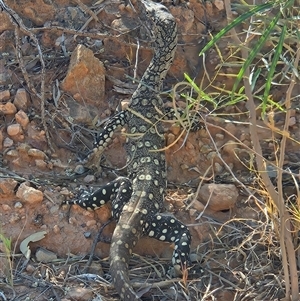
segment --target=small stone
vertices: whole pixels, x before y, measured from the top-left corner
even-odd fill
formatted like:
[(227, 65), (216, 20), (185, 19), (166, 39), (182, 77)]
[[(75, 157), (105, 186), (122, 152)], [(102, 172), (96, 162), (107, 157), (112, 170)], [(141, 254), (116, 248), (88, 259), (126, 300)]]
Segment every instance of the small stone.
[(222, 0), (214, 0), (213, 3), (218, 10), (220, 11), (224, 10), (224, 1)]
[(238, 147), (236, 142), (232, 140), (228, 140), (224, 146), (223, 147), (223, 151), (227, 153), (227, 154), (234, 155), (236, 153), (237, 147)]
[(22, 128), (20, 124), (12, 124), (7, 127), (7, 131), (8, 135), (12, 137), (20, 135), (23, 133)]
[(186, 170), (190, 168), (189, 167), (188, 165), (183, 163), (183, 164), (180, 165), (180, 166), (182, 170)]
[(14, 195), (15, 193), (14, 191), (18, 183), (17, 181), (11, 178), (0, 178), (0, 196), (5, 197)]
[(218, 162), (215, 162), (214, 165), (214, 169), (217, 174), (220, 174), (223, 170), (222, 164), (221, 166)]
[(93, 175), (88, 175), (84, 178), (84, 182), (87, 183), (91, 183), (95, 181), (95, 176)]
[(11, 207), (9, 205), (5, 204), (2, 205), (2, 210), (5, 211), (10, 211), (11, 209)]
[(173, 133), (168, 133), (167, 140), (167, 145), (170, 145), (175, 141), (176, 137)]
[(44, 159), (46, 158), (46, 154), (42, 151), (37, 149), (32, 148), (28, 150), (28, 155), (34, 158), (43, 160)]
[(53, 228), (53, 232), (56, 234), (60, 233), (60, 229), (58, 225), (54, 225)]
[(47, 168), (47, 164), (44, 160), (38, 159), (35, 160), (35, 164), (39, 169), (46, 170)]
[(172, 125), (170, 128), (170, 131), (173, 135), (178, 136), (180, 134), (181, 130), (180, 126), (176, 125)]
[(216, 139), (217, 140), (223, 140), (224, 139), (224, 135), (219, 133), (218, 134), (217, 133), (215, 137)]
[(226, 124), (225, 129), (227, 131), (233, 135), (236, 136), (237, 132), (237, 128), (235, 124), (231, 123), (227, 123), (229, 124)]
[[(6, 154), (7, 156), (12, 157), (18, 157), (19, 156), (19, 152), (16, 150), (15, 149), (8, 151)], [(5, 141), (4, 142), (5, 144)]]
[(216, 211), (228, 210), (234, 206), (237, 200), (239, 194), (237, 188), (232, 184), (218, 184), (212, 183), (210, 184), (204, 184), (200, 189), (198, 197), (202, 203), (207, 204), (208, 202), (208, 207), (213, 210)]
[(3, 90), (5, 91), (0, 91), (0, 101), (5, 101), (9, 99), (10, 97), (10, 91), (8, 90)]
[(33, 265), (29, 264), (26, 266), (26, 271), (31, 274), (35, 272), (36, 270), (36, 269)]
[(0, 104), (0, 113), (4, 113), (2, 114), (7, 115), (15, 114), (17, 111), (17, 109), (13, 103), (9, 102), (5, 103), (7, 104)]
[(97, 221), (96, 223), (96, 220), (90, 220), (86, 222), (87, 227), (91, 227), (95, 225), (96, 225)]
[(295, 125), (296, 123), (296, 118), (295, 117), (291, 117), (289, 120), (289, 127), (291, 127)]
[(43, 193), (40, 191), (32, 187), (27, 186), (27, 183), (22, 183), (19, 187), (17, 191), (16, 196), (26, 203), (33, 204), (42, 202), (43, 198)]
[(14, 105), (20, 110), (27, 111), (30, 100), (29, 95), (25, 89), (23, 88), (19, 88), (21, 89), (18, 89), (14, 99)]
[(84, 232), (84, 237), (86, 238), (90, 238), (91, 236), (91, 232), (87, 231), (89, 232)]
[(82, 102), (83, 98), (85, 102), (92, 104), (99, 103), (99, 99), (103, 99), (105, 94), (105, 74), (106, 72), (103, 63), (99, 59), (95, 57), (93, 52), (89, 49), (83, 45), (79, 44), (72, 53), (68, 70), (67, 74), (62, 83), (61, 86), (63, 90), (72, 94), (73, 95), (79, 93), (81, 97), (77, 100)]
[(86, 170), (84, 166), (80, 164), (78, 165), (76, 165), (75, 169), (74, 167), (74, 172), (77, 174), (83, 174), (85, 171)]
[(93, 295), (94, 294), (92, 289), (80, 287), (70, 287), (69, 291), (67, 293), (66, 297), (72, 299), (70, 300), (74, 300), (87, 301), (92, 299)]
[(60, 192), (61, 195), (68, 196), (70, 195), (70, 191), (66, 188), (62, 188)]
[(195, 199), (192, 203), (192, 207), (198, 211), (198, 212), (202, 212), (203, 211), (205, 207), (200, 201), (196, 200)]
[(186, 144), (186, 148), (189, 150), (194, 150), (195, 148), (193, 144), (191, 142), (187, 141)]
[(21, 209), (23, 206), (21, 202), (16, 202), (14, 206), (14, 208), (19, 209)]
[(29, 123), (29, 119), (27, 115), (23, 110), (20, 110), (15, 114), (16, 122), (21, 125), (23, 129), (25, 129)]
[(43, 248), (39, 248), (36, 253), (36, 257), (37, 261), (47, 263), (47, 262), (51, 262), (57, 259), (57, 255), (54, 253), (48, 250)]

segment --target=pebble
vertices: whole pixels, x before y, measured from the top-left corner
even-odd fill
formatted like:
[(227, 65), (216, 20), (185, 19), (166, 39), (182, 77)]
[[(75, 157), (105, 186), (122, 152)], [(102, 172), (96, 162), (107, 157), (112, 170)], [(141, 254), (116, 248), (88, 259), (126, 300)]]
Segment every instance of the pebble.
[(77, 174), (83, 174), (85, 171), (85, 167), (83, 165), (79, 164), (80, 165), (76, 165), (75, 169), (74, 167), (74, 172)]
[(7, 127), (7, 134), (12, 137), (19, 135), (23, 133), (22, 128), (20, 124), (12, 124)]
[(29, 123), (29, 119), (27, 115), (23, 110), (20, 110), (15, 114), (16, 122), (21, 125), (23, 129), (25, 129)]
[(53, 228), (53, 232), (56, 234), (60, 233), (60, 229), (58, 225), (54, 225)]
[(91, 227), (95, 225), (96, 225), (97, 221), (96, 223), (96, 220), (90, 220), (86, 222), (87, 227)]
[(47, 169), (47, 164), (44, 160), (38, 159), (35, 160), (35, 164), (39, 169), (43, 169), (43, 170)]
[(42, 160), (46, 158), (46, 154), (42, 151), (37, 149), (32, 148), (28, 150), (28, 155), (37, 159), (41, 159)]
[(91, 236), (91, 232), (84, 232), (84, 237), (86, 238), (90, 238)]
[[(9, 151), (5, 154), (8, 156), (13, 157), (18, 157), (19, 155), (18, 151), (14, 149)], [(5, 141), (4, 142), (5, 144)]]
[(71, 299), (72, 300), (76, 300), (85, 301), (92, 300), (93, 295), (94, 293), (92, 289), (91, 288), (75, 287), (70, 287), (67, 293), (66, 297)]
[(21, 202), (16, 202), (14, 206), (14, 208), (19, 209), (21, 209), (23, 206)]
[(4, 148), (8, 148), (12, 146), (14, 143), (14, 141), (8, 137), (6, 137), (3, 142), (3, 146)]
[(14, 193), (15, 189), (18, 183), (17, 181), (11, 178), (0, 178), (0, 195), (4, 197), (7, 196), (16, 194)]
[(5, 204), (2, 205), (2, 210), (5, 211), (10, 211), (11, 209), (11, 207), (9, 205)]
[(39, 248), (36, 252), (36, 257), (37, 261), (46, 263), (57, 259), (57, 255), (54, 253), (48, 250), (43, 248)]
[(10, 91), (8, 90), (3, 90), (5, 91), (0, 91), (0, 101), (5, 101), (9, 99), (10, 97)]
[(13, 103), (9, 102), (5, 103), (7, 104), (0, 104), (0, 113), (3, 113), (5, 115), (11, 115), (16, 113), (17, 111), (17, 109)]
[(27, 92), (24, 88), (21, 88), (17, 90), (14, 100), (14, 104), (19, 110), (23, 110), (26, 111), (30, 102), (30, 98), (28, 93)]
[(93, 175), (88, 175), (84, 178), (84, 182), (87, 183), (91, 183), (95, 181), (95, 176)]
[(21, 199), (21, 200), (30, 204), (33, 204), (42, 202), (43, 198), (43, 193), (40, 191), (32, 187), (27, 186), (27, 184), (26, 183), (22, 183), (19, 187), (17, 191), (16, 196)]
[(214, 211), (218, 211), (227, 210), (235, 206), (238, 196), (238, 189), (232, 184), (219, 184), (212, 183), (208, 184), (205, 184), (201, 187), (199, 192), (198, 199), (204, 204), (208, 203), (208, 207)]

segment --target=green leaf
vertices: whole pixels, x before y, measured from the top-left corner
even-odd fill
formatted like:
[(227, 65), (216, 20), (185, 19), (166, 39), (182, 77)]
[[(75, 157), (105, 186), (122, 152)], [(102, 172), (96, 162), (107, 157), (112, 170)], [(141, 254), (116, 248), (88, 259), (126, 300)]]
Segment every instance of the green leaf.
[(234, 97), (234, 93), (243, 77), (246, 69), (248, 68), (254, 59), (257, 55), (259, 51), (265, 43), (269, 38), (271, 32), (277, 23), (281, 15), (280, 11), (272, 20), (268, 26), (265, 30), (262, 35), (249, 54), (248, 58), (247, 59), (242, 66), (237, 76), (236, 80), (232, 89), (232, 97)]
[(272, 83), (272, 80), (277, 64), (282, 51), (283, 46), (287, 28), (286, 24), (285, 24), (282, 30), (279, 41), (276, 47), (275, 51), (270, 68), (270, 69), (267, 75), (266, 83), (264, 92), (263, 96), (262, 109), (262, 116), (264, 116), (266, 111), (267, 104)]
[(213, 37), (211, 41), (203, 48), (199, 54), (200, 57), (202, 55), (209, 49), (222, 37), (233, 28), (243, 22), (250, 17), (255, 14), (263, 11), (269, 9), (274, 6), (274, 3), (270, 2), (260, 5), (258, 5), (251, 9), (247, 12), (238, 17), (229, 24), (217, 34)]

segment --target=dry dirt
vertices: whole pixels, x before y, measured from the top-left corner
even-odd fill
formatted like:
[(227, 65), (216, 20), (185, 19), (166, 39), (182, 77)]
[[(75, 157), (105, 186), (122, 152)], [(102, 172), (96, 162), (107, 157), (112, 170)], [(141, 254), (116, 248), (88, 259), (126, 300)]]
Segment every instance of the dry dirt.
[[(10, 268), (2, 255), (2, 275), (0, 274), (0, 300), (49, 300), (100, 300), (100, 294), (110, 300), (118, 300), (113, 288), (107, 283), (96, 286), (85, 279), (72, 283), (71, 276), (81, 274), (99, 229), (110, 217), (109, 204), (94, 212), (85, 211), (76, 205), (71, 208), (60, 205), (64, 200), (72, 199), (80, 186), (97, 188), (118, 175), (125, 175), (124, 135), (119, 133), (105, 152), (97, 172), (84, 169), (80, 162), (92, 147), (95, 135), (120, 104), (128, 101), (136, 86), (132, 78), (140, 78), (151, 58), (151, 44), (134, 11), (122, 1), (96, 1), (42, 0), (18, 1), (6, 0), (6, 4), (22, 19), (23, 25), (18, 30), (16, 14), (11, 21), (6, 11), (0, 12), (0, 46), (1, 50), (0, 99), (0, 148), (1, 152), (0, 181), (0, 233), (12, 240), (14, 287), (8, 284)], [(247, 169), (252, 163), (250, 153), (251, 145), (245, 103), (241, 103), (210, 115), (211, 107), (206, 103), (202, 109), (206, 116), (204, 128), (180, 137), (181, 127), (166, 125), (168, 184), (166, 208), (190, 227), (193, 236), (192, 251), (196, 270), (202, 267), (214, 270), (212, 286), (216, 300), (232, 300), (243, 286), (243, 269), (239, 270), (241, 259), (230, 253), (241, 241), (227, 237), (222, 231), (217, 233), (220, 226), (233, 218), (250, 220), (254, 224), (263, 222), (265, 217), (244, 188), (253, 185), (253, 174)], [(164, 91), (169, 92), (175, 84), (183, 80), (184, 72), (195, 78), (195, 83), (205, 85), (203, 61), (198, 55), (208, 37), (208, 32), (217, 32), (227, 24), (222, 1), (203, 2), (191, 1), (165, 1), (178, 22), (179, 32), (179, 44), (174, 63), (165, 81)], [(157, 257), (167, 266), (172, 253), (172, 246), (144, 237), (136, 247), (132, 263), (132, 276), (138, 283), (157, 277), (151, 269), (146, 276), (139, 274), (139, 268), (148, 269), (158, 264)], [(300, 160), (299, 110), (294, 109), (289, 131), (292, 138), (288, 141), (285, 163), (294, 167)], [(186, 300), (181, 290), (185, 282), (170, 282), (158, 289), (147, 293), (144, 300), (181, 300)], [(266, 158), (275, 163), (278, 134), (271, 133), (260, 120), (258, 132)], [(107, 277), (109, 243), (99, 242), (94, 253), (95, 259), (89, 272)], [(198, 276), (191, 275), (194, 281), (188, 282), (187, 289), (190, 300), (214, 300), (210, 297), (203, 298), (206, 288)], [(30, 244), (31, 253), (29, 263), (20, 254), (20, 244), (26, 237), (45, 230), (45, 237)], [(213, 78), (215, 67), (221, 60), (213, 49), (206, 57), (205, 69)], [(218, 76), (214, 85), (230, 89), (233, 82), (230, 77)], [(208, 184), (216, 183), (220, 193), (205, 207), (210, 196)], [(228, 41), (223, 40), (218, 46), (225, 57), (228, 52)], [(227, 230), (250, 231), (252, 224), (244, 227), (230, 226)], [(115, 226), (111, 222), (102, 233), (109, 238)], [(274, 89), (273, 93), (280, 102), (286, 91)], [(177, 88), (176, 100), (181, 107), (185, 102)], [(277, 292), (271, 292), (265, 300), (281, 296), (279, 287)], [(281, 127), (284, 114), (276, 116), (276, 126)], [(192, 195), (200, 185), (205, 186), (194, 200)], [(172, 101), (165, 92), (163, 98), (168, 106)], [(47, 259), (40, 259), (38, 251), (46, 252)], [(43, 55), (44, 69), (38, 54), (38, 48)], [(265, 248), (261, 245), (257, 254), (265, 254)], [(241, 183), (233, 181), (230, 169)], [(236, 269), (235, 273), (226, 270), (226, 266)], [(239, 300), (252, 300), (249, 292), (249, 299), (239, 296)], [(3, 242), (0, 249), (3, 255), (5, 250)], [(155, 260), (139, 256), (153, 256)], [(274, 260), (274, 264), (278, 263), (279, 254)], [(224, 68), (224, 74), (233, 72)], [(237, 285), (232, 289), (228, 282)], [(192, 283), (198, 284), (191, 288)]]

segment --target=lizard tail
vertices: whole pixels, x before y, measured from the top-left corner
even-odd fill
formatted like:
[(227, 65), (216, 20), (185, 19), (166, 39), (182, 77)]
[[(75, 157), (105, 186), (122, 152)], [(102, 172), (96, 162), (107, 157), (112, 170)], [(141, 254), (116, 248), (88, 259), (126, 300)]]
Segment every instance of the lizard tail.
[(120, 296), (122, 300), (127, 301), (139, 301), (141, 300), (135, 292), (131, 286), (129, 277), (128, 272), (128, 263), (131, 256), (133, 247), (137, 241), (137, 237), (132, 238), (132, 229), (127, 224), (127, 227), (117, 225), (113, 235), (110, 251), (110, 272), (113, 278), (113, 282), (116, 290)]

